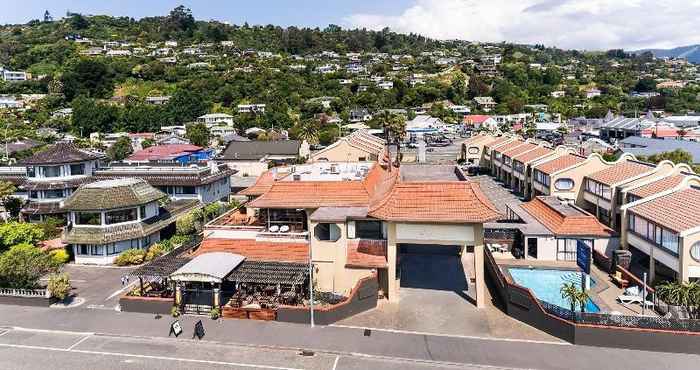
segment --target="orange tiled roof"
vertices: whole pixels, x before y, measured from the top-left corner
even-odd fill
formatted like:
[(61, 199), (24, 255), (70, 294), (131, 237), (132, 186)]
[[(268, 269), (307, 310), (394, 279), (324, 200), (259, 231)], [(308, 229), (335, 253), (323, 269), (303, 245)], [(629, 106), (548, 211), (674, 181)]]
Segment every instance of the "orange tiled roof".
[(586, 160), (586, 158), (577, 155), (571, 154), (567, 154), (562, 156), (546, 162), (542, 163), (534, 168), (546, 174), (551, 174), (574, 166)]
[(477, 182), (454, 182), (420, 182), (396, 183), (390, 193), (381, 201), (371, 207), (368, 214), (373, 217), (385, 220), (398, 221), (444, 223), (479, 223), (492, 221), (501, 216), (481, 191)]
[(309, 247), (308, 243), (289, 243), (259, 242), (253, 239), (244, 240), (240, 239), (209, 238), (204, 240), (194, 255), (199, 255), (211, 252), (228, 252), (238, 254), (244, 256), (247, 260), (264, 261), (295, 262), (308, 262), (309, 252)]
[(605, 238), (610, 236), (615, 232), (598, 221), (595, 216), (587, 213), (581, 212), (575, 215), (565, 215), (550, 206), (539, 197), (535, 197), (532, 201), (522, 204), (521, 207), (544, 226), (556, 235), (600, 236)]
[(387, 243), (383, 240), (349, 240), (347, 246), (347, 259), (346, 266), (349, 267), (374, 268), (383, 268), (387, 267)]
[(497, 152), (503, 153), (505, 152), (521, 146), (521, 145), (525, 144), (525, 142), (521, 140), (514, 140), (514, 141), (501, 145), (493, 149)]
[(666, 228), (679, 233), (691, 229), (696, 228), (700, 226), (700, 191), (693, 188), (689, 188), (660, 197), (630, 208), (629, 211), (656, 223)]
[(260, 175), (253, 186), (247, 188), (237, 193), (243, 195), (249, 195), (254, 196), (261, 195), (268, 191), (272, 186), (275, 180), (273, 171), (269, 170)]
[(678, 175), (668, 176), (657, 180), (639, 187), (632, 189), (628, 193), (638, 197), (643, 198), (668, 190), (678, 185), (683, 181), (686, 176), (679, 174)]
[[(537, 145), (530, 143), (525, 143), (521, 145), (516, 147), (502, 152), (503, 155), (512, 158), (517, 155), (528, 152), (538, 147)], [(500, 148), (499, 151), (501, 150)]]
[(249, 203), (249, 207), (258, 208), (317, 208), (321, 206), (331, 207), (354, 206), (366, 206), (369, 202), (369, 195), (362, 181), (278, 181), (273, 183), (268, 191)]
[(485, 143), (485, 147), (491, 148), (500, 145), (512, 139), (509, 137), (503, 136), (495, 138), (493, 141), (486, 144)]
[(513, 156), (512, 159), (520, 162), (526, 164), (532, 161), (543, 157), (552, 153), (554, 153), (552, 149), (544, 147), (539, 147), (535, 149), (518, 155)]
[(588, 176), (588, 178), (600, 183), (607, 185), (612, 185), (625, 180), (631, 179), (640, 175), (653, 171), (654, 167), (651, 165), (633, 161), (622, 161), (607, 168), (594, 173)]

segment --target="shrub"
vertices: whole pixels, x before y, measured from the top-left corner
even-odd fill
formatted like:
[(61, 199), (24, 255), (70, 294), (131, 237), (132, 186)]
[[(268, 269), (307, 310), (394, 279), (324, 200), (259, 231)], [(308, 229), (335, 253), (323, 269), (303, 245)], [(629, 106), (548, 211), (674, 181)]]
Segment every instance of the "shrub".
[(146, 252), (144, 250), (131, 248), (125, 251), (116, 258), (114, 263), (119, 266), (135, 265), (143, 263), (146, 256)]
[(174, 305), (171, 309), (171, 316), (176, 318), (180, 316), (180, 312), (178, 307)]
[(69, 294), (71, 290), (71, 285), (68, 273), (61, 273), (59, 274), (51, 274), (49, 277), (47, 288), (51, 295), (51, 296), (56, 298), (60, 300), (64, 300)]
[(212, 308), (210, 311), (209, 315), (212, 320), (215, 320), (219, 318), (220, 316), (220, 312), (219, 308)]
[(7, 251), (0, 255), (0, 286), (19, 289), (28, 289), (35, 288), (40, 277), (55, 270), (55, 266), (50, 255), (45, 253), (35, 246), (24, 243), (13, 246)]
[(53, 217), (48, 217), (44, 222), (37, 224), (42, 229), (44, 234), (44, 238), (51, 239), (59, 237), (61, 233), (61, 226), (63, 225), (63, 221), (59, 219)]
[(67, 263), (70, 259), (70, 255), (69, 254), (66, 250), (62, 249), (57, 249), (49, 252), (49, 256), (50, 255), (53, 262), (57, 267)]
[(26, 244), (35, 245), (40, 241), (44, 239), (44, 232), (42, 228), (36, 224), (19, 222), (7, 222), (9, 223), (0, 224), (0, 251), (19, 244)]
[(197, 231), (196, 221), (193, 213), (189, 213), (179, 218), (176, 222), (176, 231), (178, 235), (188, 235), (195, 234)]
[(169, 241), (171, 246), (171, 250), (187, 243), (191, 240), (191, 236), (185, 235), (176, 235), (172, 237), (171, 237)]
[(160, 243), (156, 243), (151, 246), (146, 253), (144, 259), (146, 261), (150, 261), (164, 254), (165, 252), (162, 244)]

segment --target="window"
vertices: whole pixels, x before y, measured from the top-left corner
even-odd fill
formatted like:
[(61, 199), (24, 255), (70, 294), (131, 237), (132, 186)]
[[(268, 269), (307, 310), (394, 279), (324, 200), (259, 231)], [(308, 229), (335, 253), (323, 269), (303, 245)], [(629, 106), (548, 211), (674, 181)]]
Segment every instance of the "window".
[(469, 147), (468, 149), (468, 153), (474, 155), (479, 153), (479, 148), (477, 147)]
[(139, 209), (140, 213), (140, 218), (142, 219), (146, 219), (146, 207), (144, 204), (142, 207), (141, 205)]
[(78, 225), (101, 225), (101, 214), (98, 212), (77, 212), (75, 218), (75, 223)]
[(27, 169), (27, 176), (30, 177), (36, 177), (36, 172), (35, 167), (31, 166), (28, 166)]
[(519, 173), (523, 173), (524, 171), (524, 167), (523, 163), (518, 161), (514, 161), (513, 164), (513, 170)]
[(104, 255), (104, 247), (100, 245), (88, 245), (87, 247), (89, 251), (89, 254), (95, 256), (100, 256)]
[(88, 253), (88, 246), (86, 245), (80, 245), (79, 247), (78, 254), (83, 255), (87, 255)]
[(113, 243), (106, 245), (108, 255), (114, 255), (119, 253), (122, 251), (117, 247), (116, 243)]
[(62, 166), (50, 166), (46, 167), (43, 167), (44, 178), (45, 177), (60, 177), (61, 175), (61, 170)]
[(196, 194), (196, 190), (194, 186), (183, 186), (181, 187), (177, 187), (177, 193), (180, 194)]
[(366, 157), (359, 157), (358, 160), (360, 162), (364, 162), (366, 161)]
[(39, 199), (39, 192), (37, 191), (30, 191), (29, 196), (32, 199)]
[(355, 234), (357, 238), (381, 240), (384, 239), (382, 229), (383, 229), (381, 221), (359, 220), (355, 222)]
[(321, 241), (330, 241), (334, 242), (340, 239), (340, 228), (336, 224), (326, 223), (320, 223), (315, 226), (314, 230), (314, 234), (317, 239)]
[(71, 175), (81, 175), (85, 174), (85, 164), (81, 163), (82, 164), (74, 164), (70, 165), (70, 171)]
[(110, 225), (111, 224), (133, 221), (137, 220), (137, 211), (135, 207), (130, 209), (120, 210), (114, 211), (110, 211), (106, 213), (106, 224)]
[(640, 237), (674, 255), (677, 256), (679, 252), (679, 235), (676, 233), (653, 223), (637, 215), (630, 213), (628, 220), (628, 229)]
[(690, 250), (690, 254), (694, 261), (700, 262), (700, 242), (696, 242), (691, 246)]
[(568, 178), (560, 178), (562, 179), (557, 179), (554, 184), (554, 187), (558, 190), (562, 190), (566, 191), (570, 190), (574, 188), (574, 182), (572, 179)]
[(502, 153), (498, 152), (495, 152), (494, 157), (496, 160), (500, 160), (502, 156)]
[(535, 181), (546, 186), (550, 186), (550, 179), (549, 175), (537, 170), (535, 170)]
[[(557, 260), (571, 261), (575, 261), (577, 256), (577, 243), (579, 239), (557, 239)], [(580, 239), (581, 243), (582, 242), (592, 248), (593, 246), (593, 240), (587, 239)]]
[(510, 166), (512, 163), (512, 159), (510, 157), (506, 156), (503, 157), (504, 161), (504, 164)]
[(63, 189), (54, 189), (52, 190), (45, 190), (44, 193), (44, 198), (47, 199), (59, 199), (64, 197), (64, 194)]
[(590, 179), (586, 179), (586, 191), (593, 194), (603, 198), (607, 200), (611, 200), (611, 190), (609, 186), (602, 184)]

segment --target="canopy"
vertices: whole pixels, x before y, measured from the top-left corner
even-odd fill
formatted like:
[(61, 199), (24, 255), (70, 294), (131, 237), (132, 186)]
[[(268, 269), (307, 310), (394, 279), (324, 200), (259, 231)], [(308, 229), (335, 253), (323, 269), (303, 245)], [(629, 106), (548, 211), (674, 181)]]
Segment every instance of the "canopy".
[(309, 275), (309, 266), (306, 264), (282, 262), (254, 261), (245, 261), (232, 273), (225, 280), (241, 283), (268, 284), (297, 285), (304, 284)]
[(225, 252), (212, 252), (199, 255), (180, 268), (170, 275), (170, 279), (176, 281), (191, 281), (217, 283), (221, 283), (224, 278), (228, 275), (245, 260), (245, 257), (237, 254)]

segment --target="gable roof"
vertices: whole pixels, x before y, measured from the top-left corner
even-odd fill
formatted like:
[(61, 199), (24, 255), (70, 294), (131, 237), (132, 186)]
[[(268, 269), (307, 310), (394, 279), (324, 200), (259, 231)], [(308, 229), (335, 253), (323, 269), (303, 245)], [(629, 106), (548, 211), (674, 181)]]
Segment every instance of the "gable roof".
[(700, 190), (694, 188), (690, 188), (659, 197), (629, 208), (628, 211), (654, 222), (666, 228), (679, 233), (696, 228), (700, 226)]
[(648, 197), (655, 194), (671, 189), (678, 185), (684, 180), (686, 176), (681, 174), (677, 174), (679, 175), (674, 175), (665, 177), (649, 183), (630, 190), (627, 192), (630, 194), (642, 198)]
[(521, 204), (521, 208), (528, 212), (535, 219), (556, 235), (596, 236), (605, 237), (609, 237), (613, 235), (614, 231), (601, 223), (593, 215), (578, 208), (561, 202), (557, 197), (549, 196), (537, 196), (532, 201)]
[(26, 165), (39, 165), (62, 164), (95, 160), (104, 158), (104, 155), (79, 148), (73, 144), (69, 143), (57, 143), (57, 144), (50, 146), (46, 149), (35, 154), (19, 162), (19, 164)]
[(502, 151), (503, 156), (507, 156), (511, 158), (512, 159), (513, 157), (522, 153), (525, 153), (537, 148), (538, 146), (534, 144), (530, 143), (523, 143), (522, 145), (515, 147), (505, 151)]
[(381, 201), (372, 206), (368, 214), (373, 217), (384, 220), (393, 221), (443, 223), (480, 223), (497, 220), (501, 215), (481, 191), (477, 183), (462, 181), (454, 181), (452, 182), (400, 182), (394, 185), (390, 193)]
[(654, 170), (654, 166), (649, 164), (634, 161), (624, 160), (626, 161), (619, 162), (605, 169), (599, 171), (587, 176), (590, 179), (605, 185), (613, 185), (620, 182), (631, 179), (646, 173), (649, 173)]
[(537, 159), (544, 157), (555, 152), (552, 149), (544, 147), (539, 147), (532, 150), (512, 157), (513, 160), (518, 161), (524, 164), (526, 164)]
[(243, 195), (247, 195), (254, 196), (261, 195), (268, 191), (272, 186), (275, 180), (274, 171), (268, 170), (259, 175), (253, 185), (239, 192), (238, 194)]
[(546, 174), (552, 174), (562, 170), (570, 168), (584, 162), (586, 158), (576, 155), (568, 153), (560, 157), (547, 161), (536, 166), (535, 169)]
[(520, 146), (525, 144), (525, 142), (521, 140), (517, 139), (516, 140), (506, 143), (499, 145), (493, 149), (494, 151), (498, 152), (503, 153), (512, 149), (520, 147)]
[(258, 160), (270, 156), (285, 156), (294, 157), (299, 155), (301, 141), (295, 140), (262, 141), (256, 140), (254, 141), (231, 141), (222, 153), (219, 159), (228, 160)]

